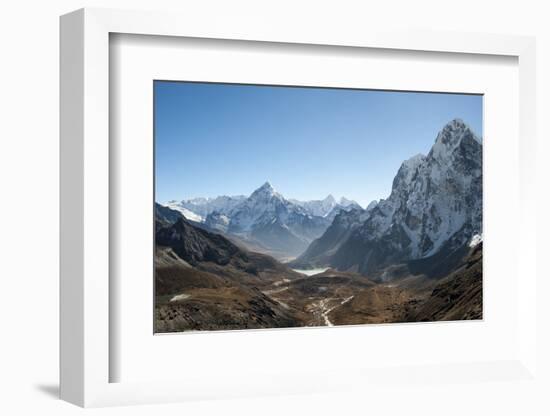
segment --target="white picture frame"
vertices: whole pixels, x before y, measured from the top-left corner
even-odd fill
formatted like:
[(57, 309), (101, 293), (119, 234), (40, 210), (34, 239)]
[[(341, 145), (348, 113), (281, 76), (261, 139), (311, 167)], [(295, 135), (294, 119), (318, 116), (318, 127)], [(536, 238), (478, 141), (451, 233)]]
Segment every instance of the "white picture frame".
[[(534, 188), (535, 162), (535, 42), (533, 38), (502, 35), (421, 32), (335, 31), (324, 28), (305, 30), (301, 27), (243, 19), (238, 22), (220, 19), (206, 24), (188, 15), (100, 9), (83, 9), (61, 17), (61, 332), (60, 347), (61, 398), (84, 407), (190, 400), (200, 398), (233, 397), (269, 394), (318, 392), (346, 389), (352, 384), (359, 390), (364, 386), (397, 378), (424, 381), (437, 379), (443, 373), (465, 381), (478, 382), (483, 379), (523, 380), (536, 377), (536, 283), (537, 279), (535, 237), (536, 228)], [(425, 51), (446, 54), (493, 55), (517, 57), (519, 70), (519, 145), (518, 240), (515, 247), (518, 263), (523, 273), (517, 292), (518, 346), (507, 360), (463, 363), (445, 362), (427, 365), (421, 362), (413, 369), (382, 368), (332, 369), (325, 382), (319, 382), (318, 375), (303, 372), (271, 374), (269, 380), (252, 382), (240, 381), (232, 383), (221, 374), (216, 384), (206, 377), (142, 382), (112, 382), (111, 364), (119, 358), (110, 347), (110, 311), (114, 308), (109, 278), (112, 266), (109, 249), (110, 237), (110, 173), (113, 169), (109, 145), (110, 130), (109, 117), (110, 80), (109, 69), (110, 34), (120, 34), (262, 42), (276, 42), (282, 44), (323, 45), (339, 48), (368, 48), (391, 50)], [(354, 380), (346, 385), (336, 381), (342, 379)]]

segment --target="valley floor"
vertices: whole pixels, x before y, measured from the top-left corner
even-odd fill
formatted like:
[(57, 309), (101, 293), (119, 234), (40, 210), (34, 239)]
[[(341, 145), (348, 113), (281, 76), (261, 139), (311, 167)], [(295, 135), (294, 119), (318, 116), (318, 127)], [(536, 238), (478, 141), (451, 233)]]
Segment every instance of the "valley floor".
[[(328, 269), (309, 276), (303, 273), (285, 274), (279, 277), (275, 274), (266, 279), (260, 279), (252, 284), (221, 278), (212, 273), (186, 268), (171, 271), (172, 281), (175, 274), (178, 284), (166, 292), (156, 297), (156, 332), (176, 332), (194, 330), (222, 330), (325, 326), (477, 319), (482, 319), (482, 251), (480, 246), (451, 274), (441, 279), (430, 279), (423, 276), (410, 276), (387, 282), (374, 282), (359, 274)], [(166, 270), (160, 268), (161, 281), (158, 285), (169, 280)]]

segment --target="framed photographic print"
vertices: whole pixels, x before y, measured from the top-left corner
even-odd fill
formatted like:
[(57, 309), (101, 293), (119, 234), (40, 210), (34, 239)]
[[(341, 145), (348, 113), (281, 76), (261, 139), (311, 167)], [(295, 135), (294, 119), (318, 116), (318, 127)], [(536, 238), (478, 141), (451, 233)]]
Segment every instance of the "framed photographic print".
[(469, 34), (329, 30), (314, 26), (306, 34), (301, 27), (249, 20), (205, 22), (188, 15), (85, 9), (61, 18), (61, 397), (82, 407), (286, 394), (396, 389), (429, 384), (536, 381), (536, 290), (534, 197), (534, 40), (524, 37)]

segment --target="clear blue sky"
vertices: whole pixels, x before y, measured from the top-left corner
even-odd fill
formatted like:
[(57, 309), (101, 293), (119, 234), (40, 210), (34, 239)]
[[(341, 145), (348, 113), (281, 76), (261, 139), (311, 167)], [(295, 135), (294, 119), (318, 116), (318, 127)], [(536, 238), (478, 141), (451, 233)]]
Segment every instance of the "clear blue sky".
[(155, 81), (155, 124), (156, 200), (161, 203), (173, 199), (178, 200), (201, 196), (249, 194), (268, 180), (284, 197), (304, 200), (319, 199), (331, 194), (338, 198), (342, 196), (355, 200), (364, 206), (374, 199), (386, 198), (390, 192), (393, 179), (402, 162), (415, 154), (428, 152), (441, 128), (453, 118), (462, 118), (480, 137), (482, 133), (482, 97), (474, 95), (443, 94), (239, 85)]

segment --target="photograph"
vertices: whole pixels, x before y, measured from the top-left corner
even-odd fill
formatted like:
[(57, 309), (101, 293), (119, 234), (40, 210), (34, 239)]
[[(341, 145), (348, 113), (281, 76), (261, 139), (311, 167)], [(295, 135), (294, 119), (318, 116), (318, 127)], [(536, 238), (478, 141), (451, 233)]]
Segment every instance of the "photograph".
[(39, 415), (90, 416), (149, 416), (156, 413), (199, 416), (391, 415), (408, 416), (550, 416), (550, 301), (550, 274), (545, 261), (550, 249), (550, 32), (548, 2), (512, 1), (281, 1), (23, 0), (3, 2), (2, 25), (2, 186), (2, 331), (0, 416)]
[(287, 328), (445, 321), (483, 320), (483, 94), (450, 93), (154, 80), (153, 84), (154, 132), (154, 333)]

